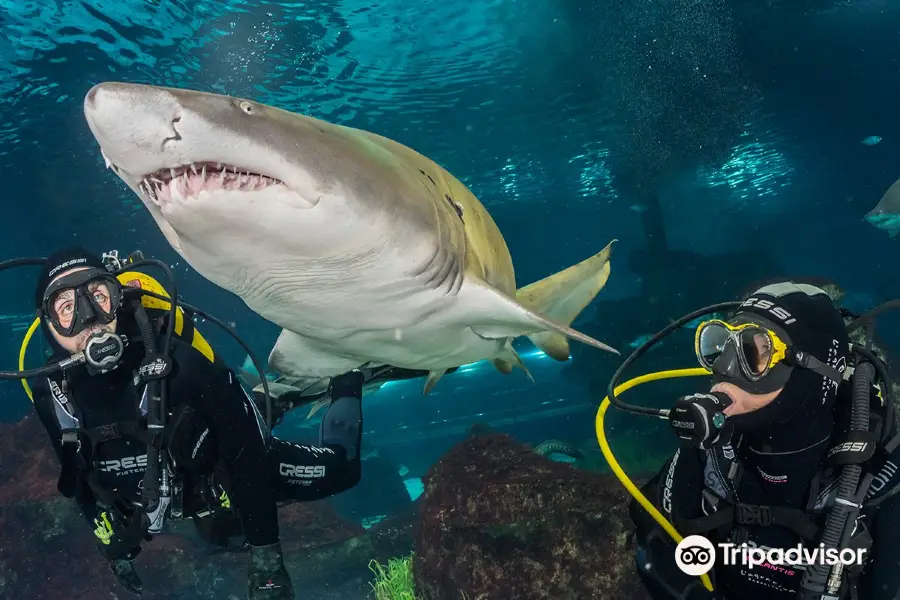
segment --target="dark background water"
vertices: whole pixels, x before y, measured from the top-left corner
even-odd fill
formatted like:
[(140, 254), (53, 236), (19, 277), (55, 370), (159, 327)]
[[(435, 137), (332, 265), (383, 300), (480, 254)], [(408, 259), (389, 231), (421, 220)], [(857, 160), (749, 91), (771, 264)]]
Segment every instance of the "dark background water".
[[(650, 3), (629, 0), (525, 0), (334, 2), (31, 1), (3, 0), (0, 21), (0, 166), (4, 182), (0, 239), (4, 258), (45, 254), (74, 241), (99, 251), (140, 249), (175, 265), (183, 297), (231, 322), (264, 359), (278, 331), (250, 312), (238, 299), (208, 283), (180, 262), (139, 202), (104, 165), (81, 114), (82, 96), (97, 81), (117, 80), (179, 86), (242, 96), (389, 136), (433, 158), (471, 187), (504, 232), (522, 285), (567, 267), (617, 239), (609, 284), (575, 324), (620, 348), (694, 308), (725, 299), (771, 272), (827, 277), (845, 289), (847, 306), (860, 311), (900, 295), (897, 243), (861, 220), (900, 173), (900, 121), (897, 116), (900, 69), (900, 6), (887, 0), (857, 1), (666, 0)], [(549, 437), (590, 440), (594, 414), (615, 361), (574, 348), (577, 365), (545, 365), (540, 357), (526, 358), (538, 383), (530, 384), (520, 372), (506, 378), (483, 366), (448, 377), (423, 401), (418, 381), (385, 388), (367, 404), (366, 443), (419, 474), (474, 422), (485, 421), (535, 443)], [(0, 275), (3, 315), (29, 315), (34, 274), (24, 269)], [(18, 420), (31, 409), (17, 382), (0, 386), (0, 420)], [(228, 338), (204, 325), (219, 350), (237, 365), (244, 355)], [(20, 334), (3, 333), (2, 365), (15, 365)], [(688, 333), (666, 366), (694, 366)], [(623, 417), (617, 433), (633, 439), (646, 423)], [(883, 320), (885, 336), (896, 342), (897, 319)], [(645, 399), (664, 406), (678, 386)], [(880, 145), (861, 145), (872, 134), (884, 138)], [(645, 370), (663, 368), (648, 357)]]

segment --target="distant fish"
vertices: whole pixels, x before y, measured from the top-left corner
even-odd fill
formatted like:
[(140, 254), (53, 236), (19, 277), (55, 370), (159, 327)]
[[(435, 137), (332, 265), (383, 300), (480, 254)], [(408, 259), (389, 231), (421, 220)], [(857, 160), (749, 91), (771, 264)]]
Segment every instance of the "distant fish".
[(875, 207), (864, 216), (864, 220), (879, 229), (887, 231), (890, 237), (893, 238), (900, 232), (900, 178), (890, 186)]
[[(702, 322), (713, 319), (724, 320), (724, 316), (719, 313), (712, 313), (712, 314), (699, 317), (681, 325), (680, 329), (687, 329), (692, 330), (697, 328)], [(650, 334), (644, 334), (637, 337), (627, 344), (631, 349), (636, 349), (648, 342), (654, 336)], [(675, 321), (670, 319), (670, 323)]]
[(645, 334), (639, 336), (627, 344), (629, 348), (636, 349), (642, 346), (650, 340), (653, 336), (649, 334)]
[(863, 139), (861, 143), (863, 145), (870, 146), (874, 146), (882, 141), (882, 137), (873, 135), (874, 136), (869, 136)]

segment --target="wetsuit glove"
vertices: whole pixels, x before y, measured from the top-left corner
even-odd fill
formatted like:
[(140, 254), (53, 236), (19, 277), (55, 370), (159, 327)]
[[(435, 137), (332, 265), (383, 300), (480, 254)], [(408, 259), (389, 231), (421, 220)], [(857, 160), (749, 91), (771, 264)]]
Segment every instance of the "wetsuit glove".
[(149, 537), (146, 532), (148, 520), (144, 512), (136, 509), (131, 516), (127, 517), (117, 510), (111, 509), (101, 512), (94, 520), (95, 529), (94, 534), (100, 541), (100, 551), (110, 561), (119, 559), (132, 560), (139, 554), (141, 541)]
[(94, 534), (100, 541), (100, 551), (109, 562), (110, 568), (121, 585), (130, 592), (137, 595), (142, 595), (142, 582), (135, 569), (132, 562), (141, 551), (140, 542), (149, 537), (146, 533), (147, 525), (147, 519), (145, 513), (140, 510), (135, 510), (131, 517), (125, 518), (119, 510), (111, 509), (101, 512), (94, 520), (95, 529)]
[(720, 392), (698, 393), (679, 398), (675, 403), (669, 414), (669, 422), (677, 437), (687, 444), (699, 449), (707, 449), (715, 444), (725, 442), (730, 438), (731, 427), (726, 427), (727, 419), (723, 411), (733, 403), (728, 396)]
[(248, 573), (248, 600), (294, 600), (294, 594), (291, 580), (284, 566), (281, 544), (277, 543), (265, 546), (249, 546), (250, 562)]

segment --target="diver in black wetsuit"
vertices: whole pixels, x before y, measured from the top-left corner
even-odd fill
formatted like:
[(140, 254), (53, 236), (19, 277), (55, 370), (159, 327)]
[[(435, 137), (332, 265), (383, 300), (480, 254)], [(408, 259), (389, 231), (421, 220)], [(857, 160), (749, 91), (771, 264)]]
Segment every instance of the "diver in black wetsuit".
[[(724, 408), (725, 424), (710, 444), (685, 443), (642, 491), (682, 536), (703, 535), (715, 546), (711, 576), (714, 592), (707, 591), (696, 576), (685, 574), (676, 561), (676, 544), (637, 501), (630, 506), (637, 544), (635, 565), (653, 600), (734, 600), (769, 599), (892, 600), (900, 597), (900, 495), (896, 493), (900, 452), (886, 444), (870, 457), (863, 456), (881, 435), (849, 432), (851, 385), (847, 379), (850, 343), (841, 314), (822, 289), (786, 282), (769, 285), (753, 293), (727, 322), (708, 320), (698, 327), (696, 348), (699, 362), (714, 372), (715, 382), (709, 393), (686, 396), (678, 401), (669, 422), (683, 440), (689, 440), (702, 421), (685, 418), (691, 412), (712, 416)], [(864, 475), (874, 476), (863, 497), (864, 503), (851, 535), (837, 547), (863, 549), (864, 565), (845, 568), (837, 578), (825, 568), (828, 583), (840, 588), (824, 594), (822, 570), (800, 565), (758, 564), (751, 569), (745, 564), (727, 564), (719, 542), (764, 549), (819, 548), (829, 515), (835, 510), (842, 464), (861, 464)], [(876, 387), (860, 390), (864, 405), (869, 395), (872, 408), (881, 404)], [(876, 418), (874, 409), (869, 428), (884, 432), (894, 425)], [(859, 506), (841, 490), (840, 504), (852, 511)]]
[[(167, 421), (164, 437), (164, 461), (174, 476), (172, 501), (168, 517), (191, 517), (205, 540), (225, 546), (232, 535), (240, 535), (249, 548), (248, 593), (249, 600), (284, 600), (294, 598), (292, 584), (283, 564), (276, 503), (320, 499), (355, 486), (360, 479), (360, 457), (362, 373), (352, 372), (334, 379), (331, 389), (332, 401), (323, 418), (319, 446), (295, 445), (268, 435), (263, 418), (234, 375), (218, 358), (208, 356), (175, 337), (169, 357), (174, 369), (167, 377)], [(132, 565), (152, 523), (157, 533), (166, 514), (148, 516), (141, 503), (141, 491), (147, 464), (147, 391), (137, 373), (146, 354), (133, 313), (124, 302), (121, 285), (99, 258), (77, 247), (58, 252), (49, 258), (37, 285), (35, 300), (46, 337), (57, 360), (84, 349), (93, 337), (108, 332), (127, 337), (128, 342), (114, 369), (91, 375), (83, 365), (65, 370), (63, 375), (33, 379), (35, 408), (62, 463), (58, 487), (62, 495), (76, 499), (100, 543), (98, 547), (122, 585), (140, 595), (142, 584)]]

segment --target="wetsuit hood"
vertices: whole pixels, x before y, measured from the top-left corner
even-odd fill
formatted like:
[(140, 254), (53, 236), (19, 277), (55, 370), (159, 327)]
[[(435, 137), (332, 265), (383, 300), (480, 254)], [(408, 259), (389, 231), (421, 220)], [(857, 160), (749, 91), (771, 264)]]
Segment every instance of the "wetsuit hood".
[[(818, 441), (830, 435), (833, 424), (833, 410), (837, 397), (839, 384), (809, 369), (792, 366), (790, 374), (781, 392), (771, 403), (755, 411), (730, 417), (736, 432), (742, 433), (757, 447), (761, 444), (773, 449), (789, 447), (798, 448)], [(842, 316), (825, 291), (811, 285), (783, 282), (768, 285), (758, 290), (743, 304), (738, 313), (774, 322), (787, 333), (793, 346), (842, 372), (846, 366), (849, 352), (849, 339)]]
[(69, 352), (62, 348), (56, 340), (50, 330), (52, 326), (47, 320), (46, 315), (42, 314), (44, 295), (50, 283), (58, 274), (72, 268), (87, 267), (107, 270), (101, 258), (79, 246), (74, 246), (59, 250), (48, 257), (46, 262), (39, 275), (34, 292), (34, 305), (41, 317), (43, 335), (52, 350), (52, 357), (57, 358), (68, 356)]

